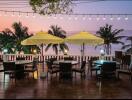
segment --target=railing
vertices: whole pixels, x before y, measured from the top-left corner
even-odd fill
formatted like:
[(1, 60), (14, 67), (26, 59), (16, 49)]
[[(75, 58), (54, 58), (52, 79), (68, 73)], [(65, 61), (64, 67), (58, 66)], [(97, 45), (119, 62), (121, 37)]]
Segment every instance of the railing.
[[(32, 61), (34, 57), (34, 55), (32, 54), (6, 54), (6, 59), (10, 61), (15, 61), (17, 57), (24, 57), (26, 61), (27, 60), (31, 60)], [(67, 55), (45, 55), (43, 56), (39, 54), (37, 54), (38, 57), (40, 62), (43, 61), (47, 60), (45, 59), (53, 58), (57, 58), (58, 60), (62, 59)], [(83, 57), (83, 61), (84, 60), (88, 61), (91, 57), (98, 57), (100, 60), (101, 56), (99, 55), (86, 55)], [(69, 55), (67, 56), (72, 57), (76, 60), (80, 62), (81, 60), (81, 56), (79, 55)], [(103, 59), (110, 60), (112, 61), (114, 58), (114, 56), (112, 55), (107, 55), (103, 57), (105, 58)], [(3, 59), (3, 55), (0, 55), (0, 58)]]

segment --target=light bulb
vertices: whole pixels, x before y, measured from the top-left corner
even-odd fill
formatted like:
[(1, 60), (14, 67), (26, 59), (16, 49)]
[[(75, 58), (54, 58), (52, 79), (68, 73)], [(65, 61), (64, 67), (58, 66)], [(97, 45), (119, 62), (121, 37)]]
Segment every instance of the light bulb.
[(103, 16), (103, 20), (106, 20), (105, 16), (104, 18)]
[(86, 17), (83, 17), (83, 20), (86, 20)]
[(68, 20), (71, 20), (71, 17), (69, 17)]
[(98, 17), (95, 19), (98, 21), (101, 19)]
[(113, 20), (113, 17), (111, 17), (110, 20)]
[(77, 16), (76, 18), (75, 16), (75, 20), (78, 20)]
[(90, 17), (87, 19), (92, 20), (92, 18)]
[(128, 20), (128, 17), (125, 17), (125, 20)]
[(120, 20), (122, 18), (118, 17), (117, 20)]

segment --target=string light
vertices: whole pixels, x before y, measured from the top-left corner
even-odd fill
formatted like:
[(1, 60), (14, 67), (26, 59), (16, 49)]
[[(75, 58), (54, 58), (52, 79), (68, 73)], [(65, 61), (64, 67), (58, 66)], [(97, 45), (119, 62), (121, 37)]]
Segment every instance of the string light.
[(91, 20), (92, 20), (91, 16), (90, 14), (88, 19)]
[(33, 14), (33, 18), (35, 18), (36, 17), (34, 13)]
[(71, 17), (68, 17), (68, 20), (71, 20)]
[(125, 20), (128, 20), (127, 14), (125, 17)]
[(126, 17), (125, 20), (128, 20), (128, 17)]
[(75, 20), (78, 20), (78, 17), (75, 17)]
[(111, 14), (110, 20), (113, 20), (114, 19), (112, 15)]
[[(68, 20), (71, 20), (73, 18), (70, 16), (75, 16), (74, 19), (74, 20), (78, 20), (80, 17), (77, 16), (82, 16), (82, 20), (86, 20), (86, 19), (88, 15), (88, 20), (92, 20), (92, 16), (96, 16), (96, 20), (98, 21), (102, 18), (100, 17), (103, 16), (102, 20), (106, 20), (106, 16), (110, 16), (110, 18), (108, 19), (112, 20), (117, 19), (118, 20), (125, 19), (123, 20), (128, 20), (129, 19), (128, 16), (132, 16), (132, 14), (67, 14), (69, 15), (65, 14), (61, 14), (60, 15), (64, 15), (62, 16), (60, 16), (59, 19), (64, 19), (64, 17), (63, 16), (68, 16)], [(18, 15), (16, 16), (21, 17), (22, 14), (25, 14), (25, 17), (28, 18), (29, 17), (29, 13), (34, 19), (36, 16), (35, 14), (37, 13), (32, 12), (28, 12), (16, 11), (12, 11), (0, 10), (0, 14), (1, 12), (0, 16), (2, 16), (2, 12), (4, 12), (4, 16), (5, 16), (9, 15), (7, 13), (9, 12), (13, 14), (10, 16), (15, 16), (15, 13), (18, 13)], [(56, 14), (55, 16), (53, 16), (53, 19), (57, 19), (57, 18)], [(52, 18), (48, 16), (47, 18), (50, 19), (48, 18)], [(121, 16), (126, 16), (124, 18)], [(41, 18), (43, 18), (42, 15)], [(57, 14), (58, 15), (60, 14)], [(114, 17), (115, 16), (117, 17)]]
[(18, 17), (21, 17), (21, 13), (19, 11)]
[(98, 15), (97, 16), (96, 20), (99, 21), (100, 19)]
[(29, 16), (27, 11), (27, 13), (26, 18), (30, 17)]
[(120, 20), (121, 19), (119, 15), (117, 18), (117, 20)]
[(103, 20), (106, 20), (106, 18), (104, 14)]
[(86, 18), (87, 17), (83, 16), (83, 20), (86, 20)]
[(15, 16), (13, 11), (12, 17), (14, 17)]

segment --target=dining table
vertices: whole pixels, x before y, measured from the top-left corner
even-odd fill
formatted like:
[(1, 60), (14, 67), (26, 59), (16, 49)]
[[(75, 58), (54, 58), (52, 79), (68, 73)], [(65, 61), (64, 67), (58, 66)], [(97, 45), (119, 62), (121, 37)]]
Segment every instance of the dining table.
[[(59, 65), (60, 69), (60, 78), (63, 79), (72, 79), (72, 66), (79, 64), (79, 62), (74, 60), (57, 60), (59, 61), (54, 61), (53, 64)], [(71, 67), (70, 65), (71, 63)], [(63, 64), (62, 65), (62, 63), (63, 63)]]
[(23, 79), (25, 76), (24, 69), (25, 71), (25, 65), (28, 64), (32, 64), (33, 61), (27, 60), (17, 60), (15, 61), (8, 61), (11, 62), (15, 62), (15, 71), (16, 69), (15, 78), (18, 79)]
[(98, 60), (94, 61), (93, 62), (94, 65), (99, 67), (99, 69), (96, 74), (97, 77), (102, 78), (107, 78), (107, 79), (115, 77), (114, 78), (116, 77), (116, 70), (120, 68), (119, 65), (120, 67), (120, 63), (116, 61), (104, 60), (100, 59), (102, 60)]
[(57, 60), (52, 63), (55, 64), (59, 65), (59, 63), (72, 63), (70, 64), (75, 65), (79, 64), (79, 62), (75, 60)]
[(122, 63), (120, 63), (116, 61), (106, 60), (104, 60), (100, 59), (102, 60), (97, 60), (93, 61), (93, 62), (94, 65), (98, 65), (100, 67), (105, 63), (116, 63), (116, 68), (119, 69), (121, 64)]
[(118, 63), (116, 61), (104, 60), (96, 60), (92, 62), (95, 64), (102, 65), (104, 63), (111, 62), (114, 63), (112, 62)]

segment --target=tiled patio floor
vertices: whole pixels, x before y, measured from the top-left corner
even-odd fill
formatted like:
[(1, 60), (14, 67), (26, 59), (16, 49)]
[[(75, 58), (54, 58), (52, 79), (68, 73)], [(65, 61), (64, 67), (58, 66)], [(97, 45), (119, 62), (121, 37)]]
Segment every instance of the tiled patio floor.
[[(8, 99), (6, 98), (15, 99), (132, 99), (132, 83), (128, 78), (127, 76), (123, 75), (121, 76), (121, 80), (111, 80), (113, 79), (107, 80), (109, 79), (98, 82), (94, 75), (92, 78), (90, 75), (87, 75), (85, 79), (81, 79), (79, 74), (78, 73), (76, 78), (75, 78), (73, 73), (73, 79), (64, 81), (63, 80), (59, 80), (58, 77), (54, 76), (53, 77), (51, 81), (50, 76), (48, 80), (45, 78), (41, 79), (40, 76), (38, 79), (34, 79), (30, 78), (29, 79), (17, 80), (16, 85), (14, 81), (8, 78), (8, 76), (6, 76), (6, 81), (4, 84), (3, 79), (3, 73), (0, 73), (0, 99)], [(39, 70), (40, 72), (42, 71), (40, 70)]]

